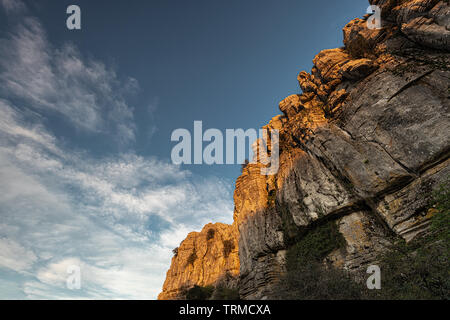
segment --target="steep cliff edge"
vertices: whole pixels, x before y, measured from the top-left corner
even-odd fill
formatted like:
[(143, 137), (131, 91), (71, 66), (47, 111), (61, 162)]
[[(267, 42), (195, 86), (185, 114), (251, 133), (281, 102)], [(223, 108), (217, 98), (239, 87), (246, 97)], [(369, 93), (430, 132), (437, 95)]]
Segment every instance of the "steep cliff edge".
[[(275, 176), (260, 175), (260, 164), (249, 164), (236, 182), (234, 223), (230, 228), (239, 247), (239, 260), (233, 266), (239, 266), (239, 291), (243, 299), (260, 299), (272, 297), (274, 286), (285, 270), (286, 250), (311, 230), (327, 222), (335, 223), (345, 242), (344, 246), (330, 253), (325, 259), (335, 266), (355, 273), (373, 262), (395, 234), (409, 241), (426, 232), (431, 215), (429, 211), (430, 191), (449, 176), (450, 38), (450, 6), (448, 1), (428, 0), (397, 1), (393, 0), (373, 0), (369, 2), (382, 8), (382, 29), (367, 29), (367, 17), (353, 20), (344, 27), (344, 48), (321, 51), (313, 60), (314, 66), (310, 73), (300, 72), (298, 80), (302, 93), (288, 97), (280, 103), (279, 107), (283, 114), (272, 119), (268, 127), (280, 130), (280, 169)], [(187, 283), (200, 285), (211, 284), (228, 271), (223, 262), (215, 263), (201, 258), (196, 262), (204, 274), (211, 274), (207, 281), (196, 272), (178, 271), (181, 267), (175, 257), (166, 280), (172, 286), (164, 286), (162, 298), (174, 298), (169, 292), (175, 292)]]

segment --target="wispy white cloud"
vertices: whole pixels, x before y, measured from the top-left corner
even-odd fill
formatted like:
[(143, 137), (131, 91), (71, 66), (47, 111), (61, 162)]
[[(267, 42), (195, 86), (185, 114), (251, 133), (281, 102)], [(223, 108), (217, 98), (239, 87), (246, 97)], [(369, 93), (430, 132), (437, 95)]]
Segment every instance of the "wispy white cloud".
[(19, 272), (23, 272), (30, 269), (37, 258), (33, 252), (25, 248), (16, 242), (10, 239), (4, 238), (0, 238), (0, 267), (7, 268)]
[(8, 13), (16, 13), (24, 11), (27, 8), (21, 0), (0, 0), (0, 6)]
[[(156, 297), (161, 288), (171, 257), (171, 252), (190, 231), (200, 229), (206, 222), (217, 221), (230, 222), (232, 215), (231, 189), (228, 184), (215, 177), (202, 178), (158, 158), (142, 157), (133, 152), (104, 157), (94, 156), (81, 149), (73, 148), (54, 134), (49, 126), (48, 115), (59, 114), (76, 128), (91, 134), (100, 132), (113, 134), (123, 145), (133, 141), (136, 131), (132, 108), (127, 101), (127, 95), (140, 89), (138, 82), (132, 78), (120, 80), (114, 71), (98, 61), (84, 58), (73, 45), (56, 48), (50, 44), (40, 23), (34, 18), (24, 17), (21, 24), (5, 39), (0, 39), (0, 179), (0, 272), (13, 272), (15, 277), (1, 280), (10, 287), (0, 289), (0, 299), (21, 290), (26, 297), (39, 299), (90, 298), (96, 299), (115, 298), (147, 299)], [(68, 290), (65, 285), (67, 266), (74, 264), (81, 266), (82, 289), (78, 291)], [(11, 2), (0, 0), (5, 9)]]
[[(207, 178), (197, 182), (191, 173), (171, 164), (130, 154), (104, 159), (94, 159), (83, 153), (77, 153), (61, 147), (56, 139), (40, 123), (30, 122), (14, 107), (4, 101), (0, 105), (7, 116), (7, 121), (0, 121), (0, 135), (2, 142), (0, 148), (0, 214), (3, 218), (0, 227), (0, 250), (5, 247), (2, 267), (13, 269), (19, 272), (26, 270), (34, 276), (23, 282), (24, 292), (31, 298), (155, 298), (160, 289), (171, 258), (171, 249), (178, 245), (188, 232), (200, 228), (204, 223), (220, 220), (229, 223), (232, 215), (231, 191), (224, 182), (216, 178)], [(66, 270), (67, 264), (77, 262), (82, 269), (83, 283), (82, 292), (70, 292), (65, 288)], [(154, 216), (166, 224), (164, 228), (152, 224)]]
[(136, 93), (139, 89), (138, 82), (132, 78), (120, 80), (114, 70), (93, 59), (84, 59), (80, 52), (72, 44), (66, 44), (60, 48), (55, 48), (49, 43), (45, 31), (39, 21), (31, 17), (23, 17), (22, 22), (7, 38), (0, 40), (0, 80), (2, 84), (1, 92), (2, 96), (16, 99), (28, 107), (38, 111), (63, 115), (64, 119), (79, 129), (92, 132), (114, 133), (116, 138), (122, 145), (134, 141), (136, 130), (134, 123), (133, 107), (126, 102), (126, 95)]

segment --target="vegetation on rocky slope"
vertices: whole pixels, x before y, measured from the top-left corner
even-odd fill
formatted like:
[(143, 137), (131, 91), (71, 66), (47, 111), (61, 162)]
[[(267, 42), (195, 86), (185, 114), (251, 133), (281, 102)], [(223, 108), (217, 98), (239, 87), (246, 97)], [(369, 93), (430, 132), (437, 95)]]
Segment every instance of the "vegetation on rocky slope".
[(218, 287), (210, 286), (202, 287), (197, 285), (190, 289), (186, 291), (186, 300), (239, 300), (239, 293), (237, 289), (232, 289), (222, 286), (216, 286)]
[(371, 293), (370, 297), (385, 299), (450, 299), (450, 264), (449, 260), (450, 246), (450, 184), (449, 180), (441, 185), (433, 193), (433, 203), (428, 212), (433, 215), (430, 231), (427, 235), (407, 243), (403, 240), (397, 240), (381, 258), (380, 266), (382, 271), (382, 289)]
[(357, 284), (352, 280), (347, 272), (326, 265), (322, 262), (325, 257), (333, 251), (340, 248), (345, 241), (339, 232), (335, 221), (330, 221), (310, 231), (299, 241), (288, 249), (286, 257), (286, 266), (287, 272), (275, 289), (274, 297), (280, 299), (290, 299), (309, 300), (324, 299), (328, 300), (337, 299), (357, 299), (361, 298), (361, 293)]
[(315, 299), (450, 299), (450, 265), (449, 261), (450, 245), (450, 196), (450, 184), (448, 180), (433, 192), (433, 201), (429, 211), (433, 215), (431, 227), (427, 235), (407, 243), (401, 239), (396, 240), (379, 258), (379, 265), (381, 269), (382, 283), (382, 290), (368, 290), (364, 282), (357, 283), (346, 271), (336, 269), (326, 265), (323, 261), (328, 254), (342, 246), (344, 240), (338, 231), (335, 221), (328, 222), (310, 231), (299, 241), (288, 249), (286, 260), (286, 274), (279, 283), (274, 294), (274, 298), (307, 300)]

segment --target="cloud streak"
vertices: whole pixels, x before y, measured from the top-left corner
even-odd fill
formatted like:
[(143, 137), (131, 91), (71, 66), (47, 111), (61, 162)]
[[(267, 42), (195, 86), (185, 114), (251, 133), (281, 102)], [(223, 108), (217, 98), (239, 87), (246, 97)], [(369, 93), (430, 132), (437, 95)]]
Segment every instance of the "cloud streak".
[(26, 249), (19, 244), (14, 241), (9, 239), (4, 238), (0, 240), (0, 267), (7, 268), (16, 271), (20, 273), (30, 269), (37, 258), (33, 252)]
[[(208, 178), (198, 181), (191, 173), (171, 164), (126, 153), (115, 158), (93, 159), (83, 154), (60, 148), (57, 140), (40, 123), (28, 123), (24, 115), (4, 101), (0, 105), (1, 111), (8, 116), (0, 124), (0, 177), (3, 182), (0, 188), (0, 213), (2, 220), (0, 235), (1, 267), (34, 275), (23, 283), (24, 292), (31, 298), (155, 298), (160, 288), (171, 257), (171, 251), (186, 235), (188, 231), (198, 229), (205, 223), (215, 220), (229, 221), (232, 212), (231, 191), (224, 182), (216, 178)], [(82, 291), (78, 295), (65, 291), (66, 266), (75, 260), (82, 267), (84, 283)]]
[(60, 48), (53, 47), (49, 42), (40, 22), (33, 17), (24, 17), (21, 24), (6, 38), (0, 40), (0, 80), (2, 84), (1, 93), (3, 97), (14, 99), (36, 111), (46, 114), (57, 114), (78, 129), (93, 133), (103, 133), (114, 134), (119, 142), (125, 145), (135, 140), (136, 128), (134, 124), (133, 107), (126, 102), (125, 93), (135, 93), (139, 88), (137, 81), (131, 77), (121, 81), (114, 70), (106, 67), (103, 63), (92, 59), (84, 59), (75, 46), (67, 44)]
[[(40, 23), (35, 18), (25, 17), (22, 23), (4, 39), (0, 40), (0, 169), (0, 274), (7, 273), (9, 278), (0, 281), (9, 286), (0, 290), (0, 298), (23, 297), (41, 299), (89, 298), (94, 299), (151, 299), (156, 297), (161, 288), (171, 257), (171, 251), (191, 230), (198, 230), (206, 223), (212, 221), (231, 222), (233, 208), (229, 184), (215, 177), (200, 177), (155, 157), (143, 157), (132, 151), (115, 155), (99, 156), (71, 146), (70, 141), (62, 140), (53, 133), (49, 116), (58, 115), (74, 127), (91, 135), (102, 133), (113, 135), (122, 145), (134, 142), (136, 130), (132, 108), (126, 100), (127, 92), (135, 92), (140, 87), (135, 79), (120, 80), (114, 71), (98, 61), (85, 59), (72, 44), (57, 48), (50, 44)], [(74, 264), (81, 267), (82, 289), (74, 291), (66, 289), (67, 267)], [(2, 7), (13, 11), (10, 1), (1, 0)]]
[(22, 1), (20, 0), (0, 0), (0, 4), (7, 13), (18, 13), (23, 12), (26, 8), (26, 7)]

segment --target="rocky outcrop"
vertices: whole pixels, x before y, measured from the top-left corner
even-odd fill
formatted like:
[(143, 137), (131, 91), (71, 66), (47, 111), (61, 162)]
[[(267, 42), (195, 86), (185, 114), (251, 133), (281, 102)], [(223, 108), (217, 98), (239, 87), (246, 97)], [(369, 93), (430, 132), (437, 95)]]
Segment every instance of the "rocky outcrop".
[(392, 23), (397, 26), (402, 33), (411, 40), (421, 45), (437, 49), (450, 50), (450, 9), (448, 1), (430, 0), (417, 0), (403, 1), (381, 0), (372, 0), (371, 3), (377, 5), (382, 9), (383, 17), (387, 23)]
[(286, 250), (304, 234), (326, 221), (334, 221), (346, 242), (345, 246), (331, 253), (325, 260), (337, 267), (356, 272), (373, 262), (395, 234), (409, 241), (426, 232), (431, 214), (428, 209), (430, 191), (449, 175), (450, 79), (449, 14), (450, 6), (448, 1), (428, 0), (397, 1), (393, 0), (373, 0), (369, 2), (382, 8), (382, 28), (377, 30), (367, 28), (367, 16), (362, 19), (355, 19), (344, 27), (344, 48), (321, 51), (313, 60), (314, 66), (310, 73), (301, 71), (297, 79), (302, 92), (291, 96), (280, 102), (279, 107), (283, 114), (272, 119), (268, 127), (280, 130), (280, 157), (278, 174), (271, 176), (260, 175), (261, 164), (249, 164), (236, 182), (234, 224), (239, 243), (240, 281), (239, 288), (243, 299), (263, 299), (271, 297), (274, 286), (284, 271)]
[(238, 283), (239, 267), (237, 233), (233, 226), (220, 223), (206, 225), (201, 232), (191, 232), (175, 251), (171, 266), (167, 274), (162, 293), (158, 296), (158, 300), (172, 300), (185, 298), (186, 291), (196, 285), (202, 286), (217, 285), (225, 286), (231, 288), (236, 288)]

